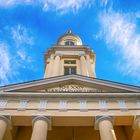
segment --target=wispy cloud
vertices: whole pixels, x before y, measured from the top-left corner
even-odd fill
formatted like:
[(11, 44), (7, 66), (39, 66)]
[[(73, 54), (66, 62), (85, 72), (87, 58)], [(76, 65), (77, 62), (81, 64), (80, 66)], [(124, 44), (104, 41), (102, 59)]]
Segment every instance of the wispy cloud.
[[(11, 36), (9, 43), (8, 40), (1, 40), (0, 45), (0, 85), (4, 85), (10, 83), (20, 81), (21, 69), (29, 69), (33, 68), (31, 66), (32, 60), (30, 52), (31, 52), (32, 46), (34, 43), (33, 37), (32, 37), (30, 32), (28, 29), (21, 25), (17, 25), (13, 27), (9, 27), (5, 28), (4, 32), (7, 33), (5, 32), (9, 33), (9, 36)], [(25, 66), (29, 66), (30, 64), (30, 68)], [(24, 80), (23, 78), (22, 80)]]
[(9, 29), (11, 33), (11, 36), (15, 44), (15, 47), (17, 51), (16, 56), (20, 58), (20, 60), (26, 60), (26, 62), (30, 62), (31, 60), (31, 59), (28, 54), (29, 51), (31, 46), (34, 44), (34, 40), (31, 34), (30, 30), (21, 25), (17, 25), (13, 27), (12, 27)]
[(99, 0), (101, 6), (107, 6), (107, 5), (110, 0)]
[(9, 75), (11, 70), (10, 67), (10, 58), (8, 50), (8, 45), (3, 43), (0, 43), (0, 84), (2, 84), (2, 85), (8, 82), (8, 73)]
[(77, 12), (78, 10), (82, 8), (91, 6), (94, 2), (94, 0), (66, 0), (68, 1), (62, 0), (57, 1), (59, 0), (46, 0), (46, 2), (44, 4), (44, 10), (52, 10), (59, 11), (61, 13), (65, 13), (72, 10), (73, 12)]
[(0, 0), (0, 6), (7, 7), (16, 5), (21, 4), (29, 4), (33, 3), (34, 0)]
[(101, 13), (100, 17), (100, 21), (101, 27), (102, 36), (105, 40), (109, 48), (113, 50), (113, 51), (118, 57), (118, 66), (119, 70), (125, 74), (130, 75), (140, 80), (140, 74), (139, 76), (140, 70), (140, 35), (137, 31), (137, 27), (135, 22), (135, 18), (137, 17), (132, 17), (132, 12), (131, 14), (127, 13), (128, 14), (122, 14), (118, 12), (114, 12), (113, 10), (108, 11), (110, 12), (105, 12)]
[(11, 30), (11, 34), (13, 39), (17, 45), (18, 46), (25, 43), (25, 44), (32, 45), (33, 45), (33, 39), (30, 34), (31, 34), (29, 30), (26, 28), (20, 25), (17, 25), (13, 27), (9, 30)]
[[(76, 12), (82, 8), (91, 6), (94, 2), (94, 0), (66, 0), (68, 1), (64, 0), (35, 0), (37, 1), (33, 0), (19, 0), (21, 1), (17, 0), (1, 0), (0, 2), (0, 6), (5, 7), (9, 7), (17, 5), (21, 4), (20, 5), (26, 4), (27, 5), (40, 5), (44, 11), (56, 11), (60, 13), (60, 14), (67, 13), (69, 11), (71, 11), (75, 13)], [(103, 1), (108, 1), (106, 0), (101, 0)], [(106, 2), (102, 2), (104, 3)]]

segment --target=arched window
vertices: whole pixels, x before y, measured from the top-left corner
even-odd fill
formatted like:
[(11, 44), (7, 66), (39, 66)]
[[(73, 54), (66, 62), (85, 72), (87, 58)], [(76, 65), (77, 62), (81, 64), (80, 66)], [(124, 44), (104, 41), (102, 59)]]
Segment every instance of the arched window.
[(65, 45), (70, 46), (74, 46), (74, 42), (70, 41), (66, 41), (65, 44)]

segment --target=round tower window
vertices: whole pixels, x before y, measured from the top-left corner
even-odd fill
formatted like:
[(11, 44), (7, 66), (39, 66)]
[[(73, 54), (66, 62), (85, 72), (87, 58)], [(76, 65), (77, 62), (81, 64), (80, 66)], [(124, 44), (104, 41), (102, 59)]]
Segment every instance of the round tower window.
[(65, 44), (66, 45), (70, 46), (74, 46), (74, 42), (70, 41), (66, 41)]

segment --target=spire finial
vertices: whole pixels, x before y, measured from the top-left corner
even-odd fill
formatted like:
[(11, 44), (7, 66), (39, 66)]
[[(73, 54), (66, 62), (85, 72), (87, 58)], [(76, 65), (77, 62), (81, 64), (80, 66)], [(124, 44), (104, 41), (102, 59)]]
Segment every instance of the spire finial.
[(72, 32), (69, 28), (67, 32), (69, 35), (69, 33), (73, 33)]

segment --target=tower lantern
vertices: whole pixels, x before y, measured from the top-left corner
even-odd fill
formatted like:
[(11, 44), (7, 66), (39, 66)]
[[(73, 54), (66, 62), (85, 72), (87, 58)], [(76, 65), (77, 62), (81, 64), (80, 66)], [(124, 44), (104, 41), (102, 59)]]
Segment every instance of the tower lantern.
[(60, 36), (58, 40), (56, 45), (53, 46), (46, 52), (45, 57), (45, 69), (44, 78), (53, 77), (63, 75), (67, 75), (74, 74), (87, 76), (91, 77), (95, 77), (95, 55), (87, 45), (83, 45), (81, 38), (75, 34), (70, 30), (68, 30), (64, 35)]

